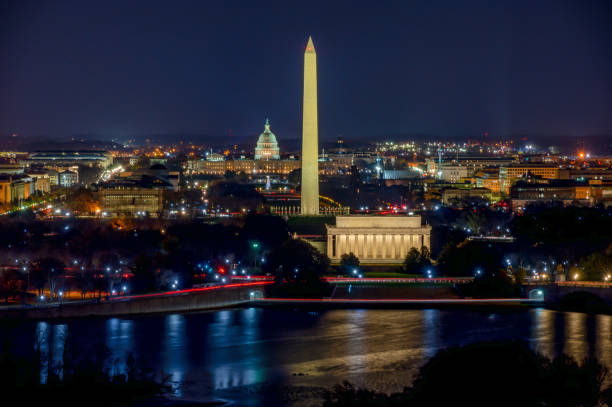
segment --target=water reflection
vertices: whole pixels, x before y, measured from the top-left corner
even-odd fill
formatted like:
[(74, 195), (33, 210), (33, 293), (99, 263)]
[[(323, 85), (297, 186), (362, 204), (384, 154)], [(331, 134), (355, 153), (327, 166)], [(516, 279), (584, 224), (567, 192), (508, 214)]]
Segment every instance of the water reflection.
[(587, 315), (582, 313), (572, 312), (566, 312), (565, 317), (566, 321), (565, 325), (566, 329), (565, 341), (565, 345), (563, 349), (564, 353), (571, 356), (577, 360), (583, 360), (588, 354), (589, 345), (586, 340), (586, 323)]
[(364, 332), (365, 327), (367, 312), (366, 310), (351, 310), (347, 315), (346, 350), (344, 351), (348, 354), (346, 362), (349, 375), (346, 379), (354, 381), (353, 376), (357, 374), (362, 370), (367, 368), (367, 350), (365, 341), (368, 335)]
[(596, 331), (597, 333), (595, 351), (595, 355), (598, 359), (607, 364), (608, 368), (612, 368), (612, 315), (595, 315), (596, 325)]
[(226, 310), (215, 313), (214, 322), (208, 326), (207, 333), (208, 340), (209, 358), (207, 362), (211, 368), (211, 386), (216, 390), (240, 386), (246, 386), (263, 381), (266, 375), (266, 370), (262, 359), (264, 355), (259, 346), (259, 317), (262, 310), (250, 308), (238, 311), (234, 310)]
[(424, 332), (425, 332), (423, 345), (425, 358), (430, 358), (437, 352), (440, 346), (439, 342), (440, 338), (440, 328), (439, 324), (440, 316), (440, 311), (436, 309), (427, 309), (423, 311), (423, 320)]
[(187, 359), (185, 346), (186, 336), (186, 326), (185, 317), (180, 314), (173, 314), (165, 316), (165, 324), (163, 369), (165, 373), (169, 375), (169, 380), (176, 395), (181, 397), (181, 385), (184, 378), (185, 370), (187, 363)]
[(530, 313), (532, 318), (531, 327), (531, 335), (530, 340), (534, 349), (539, 352), (548, 357), (553, 357), (555, 353), (554, 344), (555, 339), (554, 318), (554, 312), (543, 308), (530, 309)]
[[(425, 361), (440, 349), (455, 345), (494, 339), (527, 339), (536, 350), (550, 357), (565, 353), (579, 360), (592, 354), (602, 361), (612, 361), (612, 316), (557, 312), (544, 309), (495, 313), (458, 310), (335, 310), (316, 312), (289, 310), (248, 308), (193, 314), (176, 314), (144, 317), (131, 320), (115, 318), (70, 321), (66, 324), (39, 322), (15, 331), (10, 335), (25, 344), (34, 342), (34, 349), (40, 353), (41, 381), (46, 382), (49, 370), (60, 365), (67, 333), (80, 352), (78, 357), (88, 357), (95, 345), (103, 344), (111, 351), (106, 366), (112, 366), (114, 373), (124, 372), (126, 359), (130, 353), (134, 353), (140, 366), (169, 374), (178, 394), (189, 398), (235, 395), (237, 389), (260, 384), (278, 383), (300, 386), (330, 386), (346, 380), (383, 391), (399, 391)], [(260, 405), (265, 403), (248, 391), (239, 405)], [(268, 400), (270, 405), (279, 404)]]
[(105, 365), (110, 374), (122, 374), (126, 372), (127, 368), (127, 358), (134, 352), (133, 339), (133, 321), (129, 320), (122, 320), (118, 318), (111, 318), (106, 321), (105, 332), (105, 339), (104, 344), (109, 352), (109, 360), (106, 361)]
[(48, 374), (49, 363), (49, 324), (42, 321), (37, 324), (35, 336), (34, 351), (39, 353), (40, 359), (40, 383), (46, 383)]

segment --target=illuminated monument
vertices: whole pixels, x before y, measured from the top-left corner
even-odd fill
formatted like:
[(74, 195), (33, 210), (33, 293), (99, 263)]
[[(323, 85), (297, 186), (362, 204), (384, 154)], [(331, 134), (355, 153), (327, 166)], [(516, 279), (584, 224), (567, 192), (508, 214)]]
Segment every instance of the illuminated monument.
[(269, 122), (267, 118), (266, 120), (264, 131), (260, 135), (256, 145), (254, 159), (257, 160), (263, 159), (264, 160), (276, 160), (280, 159), (279, 148), (277, 140), (275, 135), (271, 131)]
[(353, 215), (351, 216), (336, 216), (336, 225), (326, 225), (327, 231), (327, 253), (332, 263), (339, 263), (343, 254), (354, 253), (364, 264), (401, 264), (412, 247), (419, 250), (423, 247), (430, 249), (431, 226), (421, 224), (421, 216), (416, 215), (412, 216), (397, 215), (393, 216), (381, 216)]
[(301, 160), (302, 171), (301, 176), (301, 215), (319, 215), (319, 190), (318, 167), (318, 130), (317, 97), (317, 79), (316, 52), (311, 37), (309, 37), (304, 56), (304, 78), (303, 111), (302, 151)]

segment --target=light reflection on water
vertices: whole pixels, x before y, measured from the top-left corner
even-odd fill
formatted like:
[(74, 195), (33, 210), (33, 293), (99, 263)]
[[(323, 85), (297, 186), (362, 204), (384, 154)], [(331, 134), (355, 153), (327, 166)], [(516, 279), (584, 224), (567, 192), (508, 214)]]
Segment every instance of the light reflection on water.
[(184, 316), (180, 314), (173, 314), (165, 316), (165, 320), (164, 357), (163, 365), (165, 374), (169, 375), (170, 384), (172, 385), (177, 396), (182, 396), (180, 385), (184, 377), (184, 367), (187, 363), (187, 359), (185, 341), (186, 336), (185, 333), (186, 326)]
[(268, 384), (280, 384), (329, 387), (344, 380), (385, 391), (397, 391), (407, 384), (421, 365), (441, 348), (478, 341), (497, 339), (525, 339), (538, 351), (547, 356), (557, 355), (564, 352), (578, 359), (591, 355), (609, 363), (612, 359), (612, 316), (557, 312), (544, 309), (535, 309), (497, 313), (461, 310), (333, 310), (317, 312), (248, 308), (193, 314), (172, 314), (129, 319), (111, 318), (105, 319), (75, 320), (62, 324), (43, 322), (24, 325), (10, 334), (20, 341), (38, 344), (43, 365), (42, 381), (46, 380), (49, 356), (53, 365), (61, 361), (66, 334), (83, 356), (96, 344), (103, 344), (110, 350), (107, 364), (116, 372), (124, 372), (127, 355), (132, 354), (140, 364), (168, 374), (178, 396), (192, 399), (213, 396), (240, 400), (241, 405), (262, 405), (265, 397), (253, 391), (238, 390)]

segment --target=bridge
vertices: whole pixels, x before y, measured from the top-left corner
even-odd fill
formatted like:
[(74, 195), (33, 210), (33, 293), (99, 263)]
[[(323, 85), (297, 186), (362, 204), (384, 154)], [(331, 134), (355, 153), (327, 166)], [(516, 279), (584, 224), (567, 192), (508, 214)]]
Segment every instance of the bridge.
[(523, 284), (528, 298), (534, 300), (538, 300), (550, 305), (556, 305), (581, 306), (592, 309), (600, 309), (607, 308), (612, 309), (612, 283), (604, 282), (557, 282), (543, 283), (532, 282)]

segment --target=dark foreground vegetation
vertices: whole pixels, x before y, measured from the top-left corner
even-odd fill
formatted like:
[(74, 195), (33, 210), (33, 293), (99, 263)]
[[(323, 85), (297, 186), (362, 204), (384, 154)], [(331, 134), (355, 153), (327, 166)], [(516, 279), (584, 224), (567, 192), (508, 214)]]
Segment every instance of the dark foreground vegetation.
[(440, 351), (421, 368), (413, 383), (401, 392), (390, 395), (356, 387), (346, 382), (325, 393), (323, 407), (347, 407), (452, 406), (562, 406), (566, 407), (591, 406), (612, 406), (612, 387), (603, 388), (608, 374), (607, 368), (593, 358), (578, 362), (565, 355), (551, 360), (536, 353), (524, 342), (487, 342), (445, 349)]
[(29, 406), (51, 405), (74, 406), (128, 406), (141, 405), (169, 391), (170, 387), (166, 384), (166, 380), (149, 371), (138, 368), (134, 359), (128, 356), (125, 372), (116, 372), (108, 362), (108, 350), (102, 346), (98, 346), (90, 353), (86, 353), (86, 359), (79, 359), (72, 355), (67, 346), (60, 361), (53, 362), (42, 355), (39, 349), (32, 354), (25, 356), (18, 354), (8, 341), (4, 341), (0, 354), (0, 393), (8, 399), (14, 397), (18, 398), (20, 405)]
[[(609, 372), (601, 362), (591, 358), (578, 362), (567, 356), (560, 356), (551, 360), (531, 350), (526, 343), (517, 341), (478, 343), (441, 350), (420, 369), (412, 384), (399, 393), (387, 394), (354, 386), (346, 381), (323, 393), (323, 407), (469, 406), (512, 406), (567, 407), (612, 406), (612, 387), (606, 387)], [(107, 351), (101, 346), (88, 353), (85, 360), (77, 360), (66, 347), (62, 360), (51, 364), (38, 351), (27, 357), (17, 356), (13, 348), (5, 343), (0, 352), (0, 391), (6, 395), (18, 395), (21, 405), (54, 405), (59, 402), (64, 406), (121, 406), (152, 405), (171, 390), (164, 378), (138, 368), (134, 360), (130, 357), (123, 372), (117, 372), (109, 364)]]

